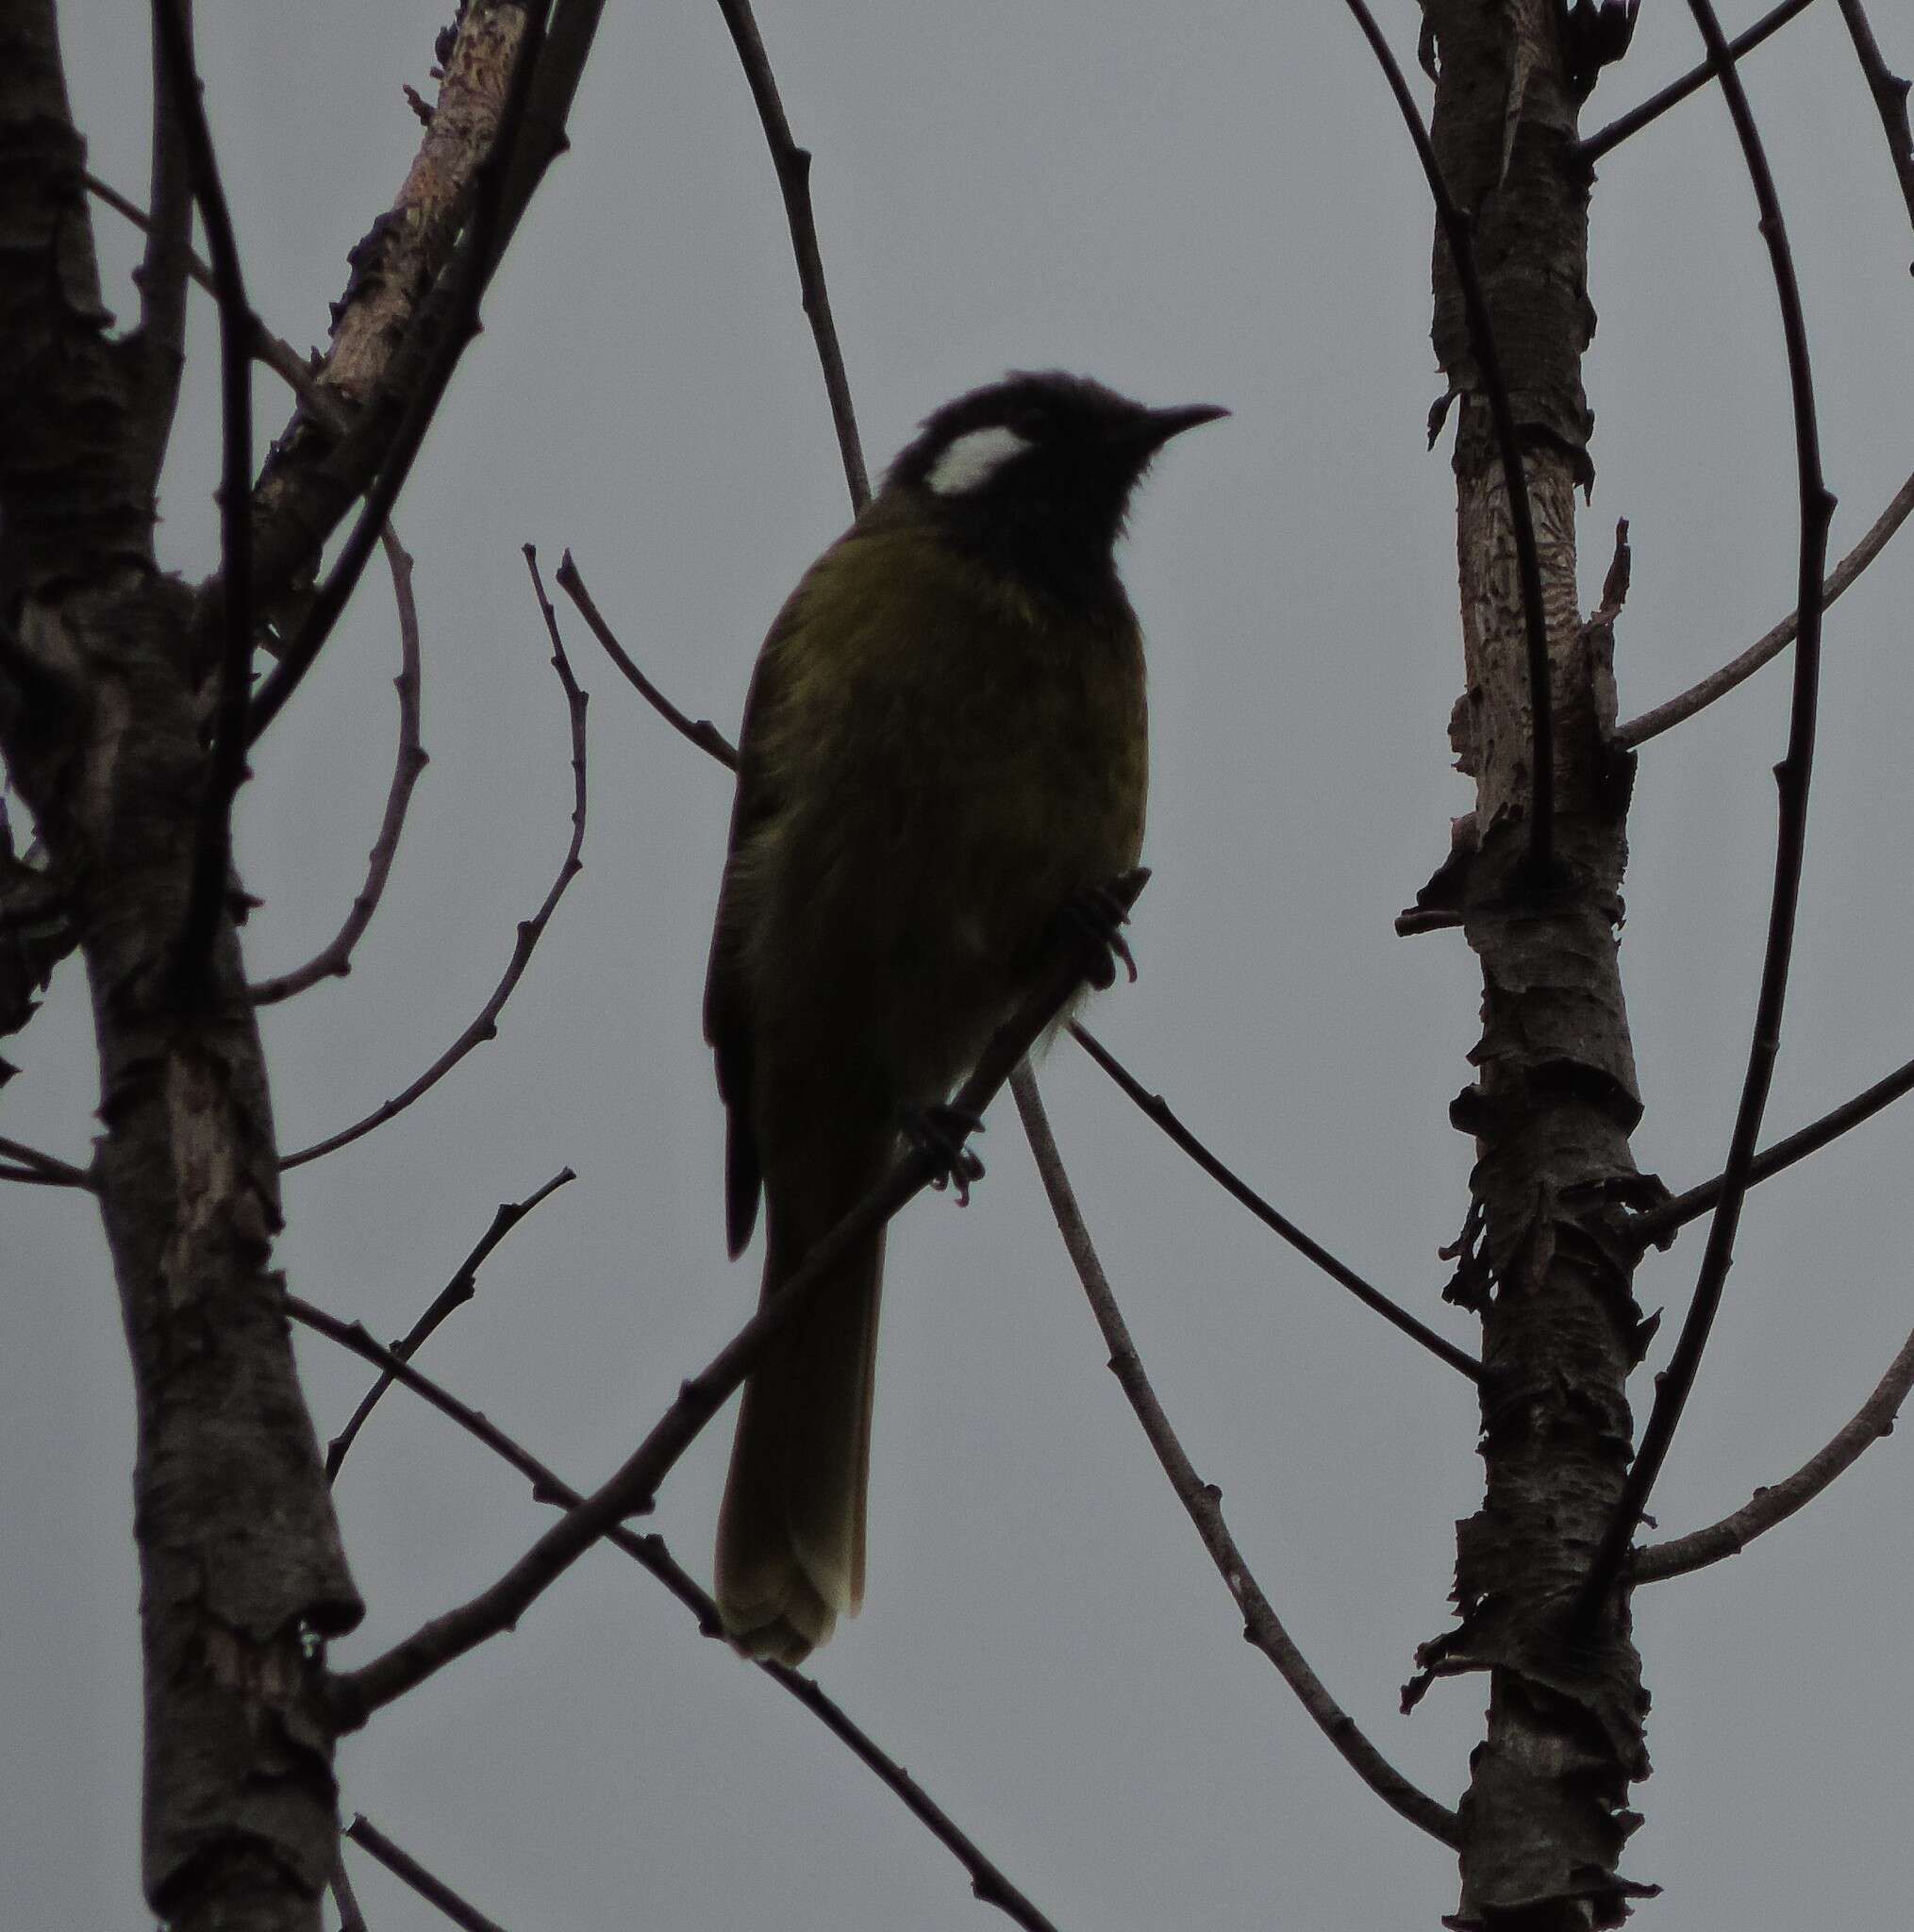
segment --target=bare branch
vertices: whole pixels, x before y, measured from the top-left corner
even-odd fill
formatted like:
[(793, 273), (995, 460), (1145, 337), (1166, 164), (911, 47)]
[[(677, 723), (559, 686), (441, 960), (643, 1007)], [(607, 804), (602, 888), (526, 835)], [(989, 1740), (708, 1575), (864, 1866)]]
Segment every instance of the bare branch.
[(344, 1834), (466, 1932), (502, 1932), (502, 1928), (438, 1879), (371, 1824), (362, 1814), (357, 1814)]
[[(564, 690), (570, 720), (574, 793), (571, 840), (558, 874), (538, 910), (518, 927), (512, 953), (505, 971), (480, 1012), (451, 1045), (404, 1091), (353, 1124), (282, 1159), (281, 1170), (289, 1170), (328, 1155), (394, 1118), (434, 1087), (477, 1045), (495, 1037), (497, 1018), (520, 982), (567, 888), (582, 868), (580, 857), (587, 821), (587, 694), (576, 685), (549, 606), (541, 585), (537, 592), (554, 647), (553, 664)], [(525, 552), (537, 580), (530, 545)]]
[(1688, 0), (1723, 91), (1760, 211), (1760, 231), (1768, 250), (1786, 341), (1797, 458), (1800, 525), (1797, 606), (1800, 615), (1788, 750), (1776, 772), (1779, 806), (1773, 888), (1753, 1040), (1717, 1207), (1691, 1303), (1669, 1365), (1658, 1379), (1653, 1408), (1620, 1502), (1576, 1602), (1578, 1621), (1597, 1612), (1620, 1573), (1690, 1391), (1725, 1285), (1778, 1050), (1802, 875), (1818, 706), (1823, 575), (1834, 500), (1822, 478), (1811, 366), (1800, 293), (1784, 219), (1755, 118), (1710, 0)]
[(1461, 1830), (1456, 1815), (1413, 1786), (1383, 1757), (1310, 1669), (1267, 1600), (1223, 1519), (1220, 1490), (1204, 1482), (1190, 1462), (1150, 1384), (1081, 1215), (1049, 1125), (1034, 1076), (1025, 1065), (1010, 1075), (1013, 1094), (1064, 1242), (1110, 1352), (1110, 1366), (1179, 1499), (1244, 1618), (1244, 1637), (1267, 1656), (1326, 1737), (1365, 1784), (1392, 1809), (1445, 1844), (1459, 1845)]
[[(223, 641), (212, 739), (196, 821), (194, 857), (187, 906), (171, 969), (175, 997), (186, 1007), (206, 996), (212, 944), (225, 905), (230, 866), (230, 823), (233, 801), (246, 774), (254, 614), (253, 556), (250, 503), (252, 432), (251, 364), (255, 324), (245, 292), (238, 247), (216, 161), (192, 52), (187, 0), (154, 0), (155, 58), (211, 256), (221, 341), (223, 473), (219, 494), (222, 552), (218, 596)], [(180, 242), (166, 232), (170, 223), (152, 228), (156, 252), (171, 253)]]
[[(1056, 1932), (1051, 1924), (957, 1826), (897, 1761), (880, 1748), (813, 1679), (771, 1659), (755, 1659), (756, 1666), (801, 1702), (865, 1763), (962, 1864), (979, 1899), (999, 1907), (1027, 1932)], [(347, 1324), (289, 1294), (286, 1308), (291, 1317), (372, 1363), (441, 1411), (527, 1478), (538, 1500), (572, 1510), (584, 1501), (583, 1495), (481, 1415), (370, 1336), (361, 1324)], [(724, 1641), (716, 1603), (677, 1563), (658, 1534), (638, 1535), (619, 1524), (606, 1532), (606, 1541), (644, 1568), (693, 1612), (705, 1638)]]
[[(1705, 60), (1687, 74), (1576, 145), (1575, 161), (1590, 166), (1615, 147), (1707, 84), (1714, 72), (1713, 61)], [(1758, 46), (1812, 4), (1812, 0), (1783, 0), (1776, 7), (1730, 42), (1730, 53), (1736, 60)]]
[(1546, 883), (1554, 871), (1555, 758), (1552, 685), (1540, 558), (1528, 486), (1509, 395), (1473, 254), (1472, 216), (1459, 208), (1451, 195), (1428, 133), (1402, 71), (1365, 0), (1344, 0), (1384, 72), (1420, 158), (1453, 259), (1465, 308), (1469, 337), (1492, 418), (1509, 507), (1522, 591), (1528, 665), (1532, 778), (1527, 863), (1532, 884)]
[(1886, 133), (1892, 163), (1908, 211), (1910, 222), (1914, 222), (1914, 129), (1910, 129), (1908, 103), (1910, 82), (1891, 72), (1876, 42), (1861, 0), (1838, 0)]
[(254, 1005), (273, 1004), (304, 991), (325, 977), (349, 974), (352, 954), (378, 908), (391, 872), (414, 788), (428, 760), (421, 741), (421, 658), (419, 625), (413, 589), (413, 561), (388, 523), (381, 535), (392, 580), (399, 625), (402, 664), (394, 682), (399, 703), (399, 728), (395, 762), (381, 824), (370, 854), (367, 875), (342, 924), (330, 942), (299, 968), (248, 988)]
[[(467, 1256), (453, 1277), (404, 1338), (392, 1345), (391, 1352), (399, 1360), (408, 1361), (441, 1324), (474, 1295), (477, 1271), (519, 1224), (554, 1192), (576, 1178), (574, 1169), (567, 1166), (523, 1201), (499, 1204), (489, 1228)], [(383, 1370), (342, 1429), (327, 1443), (325, 1473), (328, 1483), (335, 1480), (343, 1459), (370, 1414), (394, 1379), (391, 1371)]]
[[(1751, 1164), (1749, 1186), (1759, 1184), (1822, 1147), (1914, 1090), (1914, 1061), (1909, 1061), (1883, 1079), (1800, 1130), (1761, 1152)], [(1665, 1242), (1682, 1226), (1712, 1209), (1722, 1197), (1724, 1176), (1716, 1176), (1629, 1220), (1628, 1230), (1642, 1247)]]
[(16, 1164), (23, 1172), (4, 1172), (4, 1178), (29, 1181), (37, 1184), (95, 1191), (96, 1184), (92, 1174), (86, 1171), (20, 1141), (0, 1136), (0, 1156)]
[(1857, 1459), (1873, 1443), (1890, 1434), (1901, 1406), (1914, 1387), (1914, 1333), (1907, 1340), (1861, 1409), (1830, 1441), (1797, 1471), (1778, 1484), (1756, 1491), (1748, 1505), (1706, 1528), (1636, 1552), (1631, 1577), (1637, 1585), (1687, 1574), (1739, 1553), (1751, 1541), (1801, 1509)]
[[(885, 1224), (935, 1178), (931, 1156), (912, 1143), (875, 1187), (807, 1251), (806, 1260), (701, 1372), (682, 1384), (678, 1396), (618, 1472), (536, 1542), (504, 1575), (467, 1603), (437, 1618), (365, 1666), (331, 1681), (331, 1707), (341, 1730), (356, 1729), (378, 1707), (400, 1696), (467, 1651), (513, 1625), (534, 1600), (614, 1525), (651, 1507), (659, 1484), (780, 1331), (812, 1298), (844, 1254)], [(951, 1104), (954, 1114), (981, 1116), (1015, 1067), (1084, 980), (1086, 961), (1074, 955), (1058, 963), (997, 1032)], [(1125, 912), (1148, 878), (1137, 870), (1108, 888)]]
[(691, 721), (650, 680), (622, 646), (587, 591), (568, 547), (555, 577), (559, 588), (569, 596), (616, 667), (662, 718), (693, 744), (735, 773), (738, 767), (738, 752), (709, 719)]
[(737, 48), (767, 138), (786, 208), (806, 310), (817, 345), (853, 508), (860, 511), (871, 495), (868, 476), (827, 291), (809, 192), (811, 154), (794, 142), (749, 0), (717, 0)]
[[(1782, 651), (1797, 635), (1800, 616), (1797, 609), (1734, 659), (1673, 698), (1618, 727), (1617, 744), (1632, 749), (1698, 712), (1739, 685)], [(1821, 595), (1823, 609), (1837, 601), (1882, 551), (1914, 509), (1914, 474), (1910, 475), (1860, 541), (1825, 579)]]
[(1459, 1373), (1479, 1383), (1484, 1373), (1479, 1362), (1420, 1321), (1329, 1253), (1245, 1183), (1183, 1124), (1160, 1093), (1149, 1093), (1081, 1023), (1072, 1022), (1069, 1030), (1093, 1060), (1145, 1116), (1239, 1202), (1363, 1304)]
[[(282, 601), (386, 463), (409, 401), (416, 396), (458, 301), (461, 278), (447, 270), (485, 158), (495, 151), (509, 80), (529, 23), (525, 0), (466, 0), (441, 47), (441, 86), (424, 138), (393, 205), (352, 253), (354, 276), (334, 309), (333, 341), (318, 377), (333, 407), (292, 421), (274, 445), (256, 495), (259, 591), (263, 606)], [(546, 170), (566, 145), (565, 124), (602, 13), (603, 0), (558, 0), (500, 211), (497, 241), (504, 249)]]
[(249, 743), (264, 733), (310, 669), (355, 591), (374, 545), (390, 516), (465, 348), (479, 331), (479, 308), (506, 242), (506, 189), (531, 95), (552, 0), (526, 0), (524, 35), (517, 48), (494, 141), (477, 173), (473, 216), (451, 270), (449, 306), (416, 390), (411, 394), (355, 525), (330, 573), (307, 607), (299, 626), (253, 700)]

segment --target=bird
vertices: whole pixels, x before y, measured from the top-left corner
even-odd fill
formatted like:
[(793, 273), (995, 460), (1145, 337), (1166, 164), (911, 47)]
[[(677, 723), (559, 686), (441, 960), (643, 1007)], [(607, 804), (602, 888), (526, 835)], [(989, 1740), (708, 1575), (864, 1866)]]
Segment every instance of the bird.
[[(734, 1259), (751, 1240), (761, 1193), (768, 1222), (762, 1296), (788, 1282), (812, 1247), (885, 1174), (907, 1137), (933, 1151), (960, 1191), (980, 1172), (945, 1104), (995, 1029), (1096, 916), (1096, 893), (1139, 861), (1148, 780), (1143, 641), (1113, 558), (1135, 486), (1168, 440), (1228, 412), (1211, 404), (1151, 408), (1085, 376), (1017, 371), (928, 415), (848, 530), (813, 562), (773, 623), (754, 669), (740, 736), (738, 783), (707, 970), (704, 1023), (725, 1110), (726, 1243)], [(715, 1595), (724, 1634), (747, 1657), (800, 1663), (863, 1598), (874, 1359), (885, 1240), (882, 1229), (859, 1241), (758, 1358), (745, 1383), (717, 1531)]]

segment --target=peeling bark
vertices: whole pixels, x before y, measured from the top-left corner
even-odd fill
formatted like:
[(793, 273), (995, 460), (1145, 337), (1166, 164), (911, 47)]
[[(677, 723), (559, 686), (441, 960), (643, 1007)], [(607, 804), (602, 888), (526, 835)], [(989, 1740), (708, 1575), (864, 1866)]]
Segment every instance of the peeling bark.
[(1643, 1346), (1629, 1252), (1607, 1236), (1611, 1208), (1644, 1190), (1627, 1141), (1642, 1111), (1616, 955), (1632, 760), (1613, 748), (1612, 624), (1582, 625), (1576, 606), (1574, 491), (1593, 479), (1580, 361), (1594, 325), (1585, 285), (1588, 171), (1574, 165), (1576, 96), (1566, 69), (1556, 0), (1426, 0), (1441, 59), (1433, 136), (1452, 194), (1474, 215), (1477, 261), (1520, 433), (1543, 576), (1555, 725), (1558, 881), (1538, 893), (1522, 874), (1532, 783), (1529, 701), (1522, 604), (1508, 502), (1447, 245), (1436, 242), (1434, 339), (1445, 375), (1463, 398), (1456, 437), (1457, 542), (1467, 689), (1451, 724), (1460, 767), (1476, 781), (1476, 803), (1425, 902), (1456, 913), (1483, 972), (1482, 1034), (1451, 1118), (1476, 1141), (1470, 1226), (1452, 1296), (1478, 1310), (1484, 1324), (1483, 1507), (1457, 1529), (1456, 1627), (1422, 1649), (1423, 1675), (1490, 1673), (1488, 1725), (1462, 1805), (1461, 1902), (1449, 1925), (1478, 1932), (1555, 1932), (1621, 1924), (1639, 1888), (1619, 1875), (1620, 1852), (1639, 1820), (1626, 1807), (1628, 1786), (1650, 1770), (1641, 1733), (1646, 1701), (1624, 1604), (1592, 1627), (1573, 1624), (1568, 1609), (1620, 1496), (1633, 1433), (1624, 1383)]

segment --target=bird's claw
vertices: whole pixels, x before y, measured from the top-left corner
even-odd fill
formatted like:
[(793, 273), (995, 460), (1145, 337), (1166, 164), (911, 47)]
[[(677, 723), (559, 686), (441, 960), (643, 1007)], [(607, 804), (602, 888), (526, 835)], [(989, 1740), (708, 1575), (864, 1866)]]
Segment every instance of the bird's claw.
[(986, 1170), (980, 1158), (965, 1144), (968, 1135), (984, 1131), (984, 1123), (978, 1115), (946, 1102), (907, 1109), (901, 1125), (905, 1138), (932, 1169), (930, 1186), (939, 1191), (953, 1189), (957, 1206), (968, 1207), (971, 1184), (982, 1178)]
[(1066, 901), (1059, 917), (1068, 935), (1086, 956), (1085, 977), (1097, 991), (1108, 990), (1115, 982), (1117, 961), (1123, 963), (1130, 984), (1140, 977), (1135, 960), (1121, 928), (1129, 922), (1129, 910), (1108, 884), (1082, 887)]

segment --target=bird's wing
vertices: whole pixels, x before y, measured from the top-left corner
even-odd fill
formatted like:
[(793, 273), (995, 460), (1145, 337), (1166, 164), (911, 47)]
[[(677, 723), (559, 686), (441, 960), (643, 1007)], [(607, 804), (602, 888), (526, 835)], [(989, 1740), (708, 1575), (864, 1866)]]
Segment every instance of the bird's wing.
[(729, 1253), (735, 1257), (749, 1241), (755, 1224), (761, 1184), (761, 1159), (750, 1121), (754, 1024), (750, 979), (746, 960), (751, 909), (738, 875), (741, 857), (781, 803), (767, 769), (763, 750), (767, 722), (780, 709), (787, 679), (786, 653), (777, 648), (793, 625), (794, 596), (774, 623), (760, 652), (747, 697), (740, 737), (738, 776), (726, 856), (708, 963), (704, 1015), (706, 1039), (715, 1051), (718, 1088), (727, 1110), (726, 1177), (726, 1229)]

